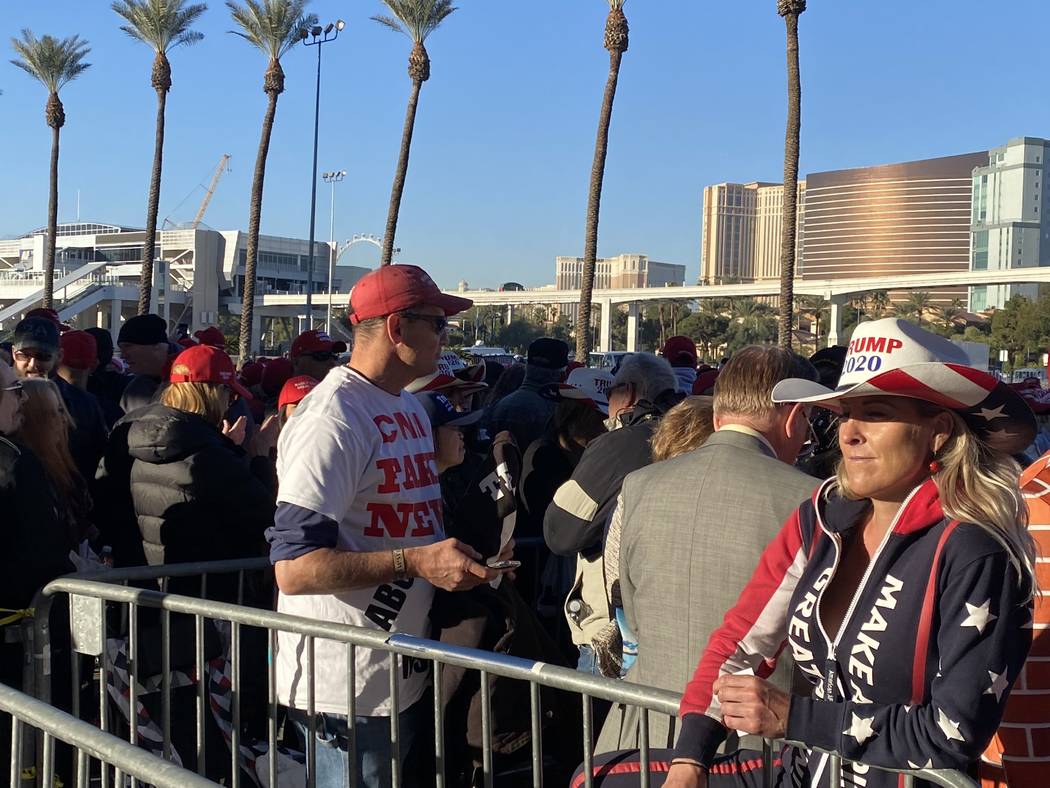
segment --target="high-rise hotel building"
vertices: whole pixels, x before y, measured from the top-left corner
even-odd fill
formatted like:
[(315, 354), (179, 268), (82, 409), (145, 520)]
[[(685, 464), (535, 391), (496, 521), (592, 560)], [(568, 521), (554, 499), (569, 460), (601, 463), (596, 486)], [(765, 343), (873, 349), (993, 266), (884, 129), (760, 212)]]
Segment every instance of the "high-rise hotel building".
[[(748, 183), (723, 183), (705, 187), (703, 197), (703, 234), (701, 246), (700, 281), (713, 284), (738, 281), (752, 281), (779, 277), (783, 199), (782, 184), (752, 182)], [(801, 252), (806, 183), (802, 180), (799, 184), (798, 207), (796, 221), (796, 258)]]
[[(806, 205), (804, 229), (805, 239), (799, 272), (801, 278), (822, 280), (969, 270), (970, 250), (971, 187), (973, 169), (987, 163), (988, 153), (974, 153), (926, 160), (810, 174), (807, 178)], [(961, 288), (943, 288), (929, 291), (933, 301), (944, 302), (967, 295)]]
[[(1034, 266), (1050, 266), (1050, 220), (1045, 205), (1046, 193), (1050, 188), (1050, 171), (1046, 166), (1050, 153), (1050, 140), (1022, 136), (1011, 140), (1006, 145), (989, 151), (984, 162), (972, 172), (971, 261), (972, 270), (996, 270)], [(992, 307), (1002, 308), (1013, 295), (1038, 296), (1038, 285), (989, 285), (970, 288), (970, 310), (977, 311)]]

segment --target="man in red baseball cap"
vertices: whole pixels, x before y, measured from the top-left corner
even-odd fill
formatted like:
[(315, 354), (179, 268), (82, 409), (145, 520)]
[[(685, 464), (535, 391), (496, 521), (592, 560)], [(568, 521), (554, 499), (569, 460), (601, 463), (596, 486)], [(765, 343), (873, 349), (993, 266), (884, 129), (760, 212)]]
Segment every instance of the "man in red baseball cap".
[(294, 376), (309, 376), (321, 381), (332, 368), (338, 364), (339, 356), (348, 349), (343, 341), (334, 341), (324, 330), (307, 330), (299, 335), (292, 344), (290, 354)]
[(97, 344), (94, 336), (83, 331), (71, 330), (60, 335), (60, 352), (57, 375), (71, 385), (86, 391), (89, 377), (94, 372), (98, 365), (98, 357)]
[[(280, 434), (277, 456), (279, 491), (275, 525), (267, 533), (279, 588), (278, 611), (376, 630), (424, 637), (429, 634), (429, 615), (435, 587), (453, 591), (473, 588), (498, 576), (470, 546), (445, 537), (432, 427), (422, 403), (404, 388), (415, 379), (435, 373), (446, 336), (447, 317), (472, 306), (472, 301), (444, 294), (421, 268), (391, 264), (367, 275), (353, 288), (350, 303), (354, 340), (350, 364), (334, 367), (301, 403)], [(389, 654), (358, 645), (354, 691), (357, 730), (389, 726), (389, 717), (398, 715), (402, 756), (422, 734), (429, 712), (425, 695), (430, 683), (426, 671), (398, 671), (398, 705), (391, 707)], [(289, 632), (279, 636), (276, 664), (278, 698), (292, 710), (291, 719), (303, 736), (309, 736), (308, 702), (301, 677), (307, 666), (303, 639)], [(345, 726), (348, 699), (346, 649), (317, 640), (314, 710)], [(387, 737), (359, 738), (352, 767), (363, 785), (389, 784), (390, 752)], [(318, 784), (345, 780), (348, 760), (345, 739), (337, 737), (341, 751), (318, 761)]]
[(670, 364), (675, 374), (678, 385), (678, 391), (687, 394), (691, 394), (696, 380), (698, 357), (696, 343), (688, 337), (678, 335), (668, 338), (661, 350), (661, 354), (665, 357)]

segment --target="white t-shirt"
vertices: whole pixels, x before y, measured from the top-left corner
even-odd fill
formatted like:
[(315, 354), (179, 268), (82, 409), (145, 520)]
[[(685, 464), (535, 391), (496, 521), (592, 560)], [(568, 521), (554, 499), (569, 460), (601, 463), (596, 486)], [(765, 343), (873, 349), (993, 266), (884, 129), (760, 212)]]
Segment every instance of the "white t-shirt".
[[(337, 549), (370, 552), (427, 545), (443, 538), (442, 506), (431, 427), (421, 403), (411, 394), (392, 395), (345, 366), (333, 369), (303, 401), (280, 435), (278, 446), (279, 503), (288, 503), (316, 512), (338, 523)], [(310, 618), (426, 637), (434, 588), (422, 578), (412, 578), (337, 594), (278, 596), (278, 612)], [(315, 709), (321, 712), (347, 715), (347, 645), (315, 639)], [(391, 713), (389, 682), (390, 655), (385, 651), (356, 647), (356, 715), (387, 716)], [(306, 710), (308, 681), (305, 637), (279, 632), (276, 670), (279, 702)], [(428, 683), (426, 663), (403, 658), (399, 689), (399, 713), (420, 699)]]

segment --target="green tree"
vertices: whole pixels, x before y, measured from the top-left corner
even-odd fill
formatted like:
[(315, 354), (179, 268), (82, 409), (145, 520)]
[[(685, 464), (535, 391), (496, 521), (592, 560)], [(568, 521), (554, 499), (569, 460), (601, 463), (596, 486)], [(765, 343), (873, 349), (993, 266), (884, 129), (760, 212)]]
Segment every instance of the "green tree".
[(86, 41), (75, 35), (60, 40), (47, 34), (39, 39), (28, 29), (22, 29), (21, 38), (12, 38), (12, 46), (17, 56), (11, 62), (39, 81), (49, 91), (45, 109), (45, 119), (52, 132), (47, 229), (44, 254), (44, 270), (43, 307), (53, 309), (54, 293), (54, 272), (56, 251), (60, 133), (66, 118), (63, 104), (59, 96), (59, 91), (91, 66), (83, 61), (90, 50)]
[(509, 325), (503, 326), (498, 330), (498, 344), (513, 352), (524, 353), (532, 341), (545, 335), (544, 329), (525, 319), (515, 319)]
[(871, 291), (867, 300), (869, 313), (873, 318), (878, 319), (884, 317), (891, 307), (892, 303), (888, 291), (884, 290)]
[[(604, 46), (610, 53), (610, 64), (600, 114), (589, 188), (579, 310), (577, 320), (577, 326), (590, 326), (593, 288), (597, 254), (597, 244), (601, 194), (608, 148), (609, 132), (621, 61), (629, 45), (629, 26), (623, 11), (625, 0), (607, 0), (610, 8), (605, 27)], [(576, 359), (587, 359), (591, 348), (591, 336), (589, 331), (578, 331), (576, 339)]]
[(895, 311), (897, 315), (907, 320), (916, 322), (921, 327), (923, 327), (923, 320), (927, 311), (931, 309), (931, 298), (928, 292), (920, 291), (911, 291), (905, 300), (896, 304)]
[(456, 10), (449, 0), (382, 0), (394, 16), (377, 15), (371, 19), (397, 32), (407, 35), (414, 43), (408, 59), (408, 72), (412, 85), (407, 107), (398, 162), (392, 188), (380, 264), (384, 266), (391, 264), (400, 206), (407, 174), (417, 106), (422, 84), (430, 78), (430, 59), (425, 46), (426, 39), (439, 27), (443, 20)]
[(243, 282), (242, 309), (238, 349), (241, 365), (247, 360), (251, 345), (261, 212), (266, 166), (278, 99), (285, 87), (285, 76), (280, 60), (317, 22), (317, 15), (304, 13), (308, 0), (243, 0), (243, 4), (230, 0), (226, 4), (238, 29), (231, 31), (259, 49), (269, 60), (264, 76), (263, 91), (268, 97), (267, 109), (264, 116), (252, 183), (245, 269)]
[(138, 315), (149, 312), (153, 286), (153, 273), (156, 248), (157, 220), (160, 193), (165, 129), (165, 112), (167, 95), (172, 86), (171, 69), (167, 54), (174, 47), (193, 44), (203, 39), (203, 33), (189, 29), (208, 7), (202, 3), (186, 5), (186, 0), (116, 0), (110, 7), (128, 23), (119, 28), (134, 39), (150, 46), (155, 54), (152, 67), (151, 84), (157, 95), (154, 156), (148, 195), (146, 224), (139, 289)]
[(690, 315), (679, 322), (679, 333), (692, 339), (704, 350), (704, 355), (708, 357), (714, 355), (725, 342), (730, 323), (729, 318), (723, 315), (715, 315), (700, 311)]
[(778, 329), (778, 344), (790, 349), (794, 293), (793, 284), (795, 274), (797, 198), (801, 119), (801, 87), (799, 61), (798, 23), (800, 15), (806, 10), (806, 0), (777, 0), (777, 13), (785, 19), (787, 39), (787, 66), (788, 112), (785, 142), (781, 250), (780, 254), (781, 270)]

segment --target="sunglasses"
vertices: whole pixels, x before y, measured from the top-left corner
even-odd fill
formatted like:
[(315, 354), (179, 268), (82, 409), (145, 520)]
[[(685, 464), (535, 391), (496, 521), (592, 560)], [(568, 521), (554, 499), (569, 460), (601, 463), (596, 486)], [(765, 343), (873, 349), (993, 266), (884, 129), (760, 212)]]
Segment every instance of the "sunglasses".
[(339, 357), (336, 353), (329, 351), (317, 351), (305, 354), (312, 359), (319, 362), (335, 361)]
[(412, 312), (399, 312), (399, 316), (404, 318), (429, 322), (432, 326), (436, 334), (441, 334), (447, 329), (449, 322), (447, 318), (443, 316), (424, 315)]
[(45, 363), (52, 361), (54, 357), (54, 354), (46, 352), (34, 351), (27, 351), (19, 349), (14, 351), (14, 356), (20, 360), (33, 359)]

